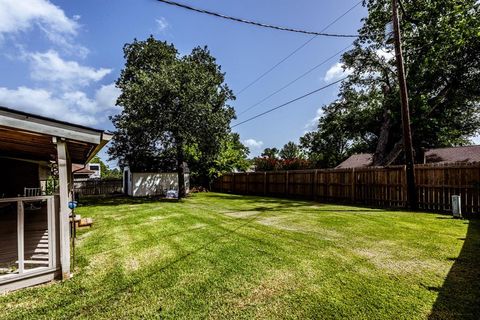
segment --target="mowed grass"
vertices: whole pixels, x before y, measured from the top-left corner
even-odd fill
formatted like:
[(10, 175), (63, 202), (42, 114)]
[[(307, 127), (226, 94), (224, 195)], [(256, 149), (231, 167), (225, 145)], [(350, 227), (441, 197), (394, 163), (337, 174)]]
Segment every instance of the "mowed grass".
[(478, 223), (433, 214), (390, 211), (267, 198), (204, 193), (194, 195), (180, 202), (146, 201), (120, 198), (114, 199), (98, 199), (79, 208), (77, 214), (95, 218), (94, 228), (80, 231), (77, 243), (74, 277), (70, 281), (53, 283), (11, 293), (0, 297), (0, 319), (74, 318), (96, 319), (252, 319), (427, 319), (479, 318), (479, 233)]

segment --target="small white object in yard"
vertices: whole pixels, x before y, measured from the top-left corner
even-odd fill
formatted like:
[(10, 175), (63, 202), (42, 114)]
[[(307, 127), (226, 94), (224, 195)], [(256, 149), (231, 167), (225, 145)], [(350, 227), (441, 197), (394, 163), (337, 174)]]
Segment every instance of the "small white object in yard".
[(452, 195), (452, 209), (453, 217), (456, 218), (462, 218), (461, 207), (461, 197), (458, 195)]
[(176, 190), (168, 190), (166, 193), (166, 198), (171, 199), (179, 198), (178, 197), (178, 191)]

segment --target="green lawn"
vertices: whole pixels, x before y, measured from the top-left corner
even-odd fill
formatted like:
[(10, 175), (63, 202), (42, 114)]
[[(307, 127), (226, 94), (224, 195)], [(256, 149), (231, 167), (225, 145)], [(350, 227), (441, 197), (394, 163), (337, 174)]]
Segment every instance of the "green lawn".
[(152, 319), (245, 318), (270, 319), (274, 318), (319, 319), (341, 318), (358, 319), (464, 319), (480, 317), (480, 245), (480, 224), (474, 221), (454, 220), (442, 215), (390, 211), (296, 201), (206, 193), (194, 195), (181, 202), (161, 202), (124, 199), (105, 199), (83, 205), (77, 213), (95, 218), (95, 227), (80, 231), (78, 240), (75, 275), (71, 280), (19, 291), (0, 297), (0, 319), (55, 318), (123, 319), (142, 318)]

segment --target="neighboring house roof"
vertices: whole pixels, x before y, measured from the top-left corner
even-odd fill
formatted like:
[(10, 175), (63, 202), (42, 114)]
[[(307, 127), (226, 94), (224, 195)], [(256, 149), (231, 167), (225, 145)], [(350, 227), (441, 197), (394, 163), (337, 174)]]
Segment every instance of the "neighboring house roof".
[[(471, 146), (454, 147), (431, 149), (425, 152), (425, 163), (453, 163), (464, 162), (462, 163), (480, 162), (480, 145), (475, 145)], [(373, 154), (354, 154), (337, 166), (336, 168), (358, 168), (371, 166), (373, 161)]]
[(338, 165), (336, 168), (354, 168), (367, 167), (371, 165), (373, 161), (373, 154), (369, 154), (366, 153), (362, 154), (355, 154), (351, 156), (347, 159)]
[(447, 148), (443, 148), (433, 149), (429, 150), (425, 153), (426, 163), (441, 163), (464, 162), (480, 162), (480, 145), (475, 145), (471, 146), (455, 147)]
[(83, 165), (79, 164), (72, 164), (72, 170), (73, 174), (93, 174), (97, 172), (92, 170), (91, 170)]

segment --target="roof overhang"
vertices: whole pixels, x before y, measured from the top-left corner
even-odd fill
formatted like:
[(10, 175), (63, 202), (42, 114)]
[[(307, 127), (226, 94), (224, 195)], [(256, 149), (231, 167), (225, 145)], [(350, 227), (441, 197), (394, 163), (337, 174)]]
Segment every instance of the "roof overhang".
[(59, 139), (63, 140), (67, 142), (68, 150), (71, 160), (76, 163), (87, 163), (105, 146), (112, 137), (110, 133), (99, 130), (22, 112), (3, 107), (0, 107), (0, 155), (14, 157), (19, 157), (34, 160), (54, 160), (57, 154), (55, 142)]

